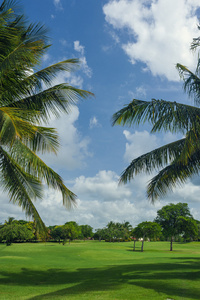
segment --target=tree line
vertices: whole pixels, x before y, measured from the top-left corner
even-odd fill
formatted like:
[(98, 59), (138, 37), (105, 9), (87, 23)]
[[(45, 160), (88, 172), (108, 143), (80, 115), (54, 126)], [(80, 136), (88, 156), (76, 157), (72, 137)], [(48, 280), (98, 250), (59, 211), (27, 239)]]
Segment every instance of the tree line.
[(139, 223), (134, 229), (130, 223), (131, 222), (122, 222), (124, 223), (110, 221), (104, 228), (100, 228), (93, 231), (93, 228), (89, 225), (79, 225), (74, 221), (67, 222), (63, 225), (58, 225), (50, 226), (45, 228), (46, 232), (44, 234), (38, 231), (35, 222), (31, 222), (23, 220), (15, 220), (14, 218), (10, 218), (2, 224), (0, 226), (0, 242), (4, 242), (9, 245), (14, 242), (26, 242), (47, 241), (58, 242), (64, 245), (67, 241), (71, 242), (72, 240), (79, 239), (84, 240), (88, 239), (103, 240), (107, 242), (125, 242), (134, 241), (133, 250), (136, 250), (136, 242), (141, 240), (141, 252), (144, 248), (144, 240), (153, 241), (159, 240), (161, 241), (170, 240), (170, 251), (173, 251), (173, 241), (187, 241), (200, 240), (200, 221), (195, 220), (191, 214), (187, 203), (171, 204), (164, 206), (159, 210), (157, 211), (157, 215), (153, 222), (151, 221), (146, 221)]

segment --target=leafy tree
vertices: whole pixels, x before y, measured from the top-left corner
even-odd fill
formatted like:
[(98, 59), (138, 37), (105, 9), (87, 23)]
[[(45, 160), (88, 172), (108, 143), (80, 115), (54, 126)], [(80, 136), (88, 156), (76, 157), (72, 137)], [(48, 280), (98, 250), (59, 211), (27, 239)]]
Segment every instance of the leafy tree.
[(77, 223), (75, 222), (66, 222), (68, 223), (64, 223), (66, 224), (62, 226), (62, 230), (63, 246), (68, 238), (69, 240), (69, 244), (70, 242), (70, 241), (76, 239), (80, 235), (81, 231)]
[(91, 237), (93, 237), (94, 233), (93, 232), (93, 228), (89, 225), (80, 225), (81, 235), (81, 237), (85, 239)]
[[(150, 222), (146, 221), (136, 225), (138, 226), (134, 228), (132, 233), (134, 237), (138, 239), (138, 238), (142, 238), (141, 252), (143, 252), (144, 242), (145, 238), (152, 238), (160, 236), (161, 232), (161, 227), (158, 223), (154, 222)], [(134, 251), (135, 249), (135, 239), (134, 241)]]
[(129, 222), (126, 222), (122, 223), (110, 221), (107, 225), (105, 229), (104, 230), (104, 236), (105, 238), (110, 240), (110, 242), (113, 241), (113, 242), (119, 240), (117, 241), (124, 240), (125, 240), (129, 238), (130, 236), (132, 227)]
[(34, 236), (31, 230), (30, 231), (27, 227), (20, 224), (14, 223), (10, 223), (12, 224), (7, 224), (0, 229), (0, 241), (1, 241), (5, 240), (7, 246), (12, 244), (13, 242), (20, 241), (24, 241), (31, 240), (35, 237)]
[(117, 231), (116, 224), (112, 221), (111, 221), (107, 224), (106, 228), (106, 232), (105, 232), (107, 236), (108, 239), (109, 237), (110, 243), (112, 239), (114, 242), (114, 237), (115, 239), (117, 235)]
[(196, 220), (195, 220), (192, 218), (184, 217), (180, 217), (180, 231), (182, 232), (184, 240), (187, 241), (189, 241), (194, 240), (198, 238), (198, 226)]
[[(134, 99), (132, 102), (113, 115), (113, 125), (126, 125), (131, 126), (135, 124), (138, 125), (142, 123), (148, 122), (152, 125), (151, 133), (164, 132), (180, 133), (185, 136), (181, 139), (158, 148), (136, 158), (130, 164), (123, 172), (120, 179), (120, 183), (126, 183), (135, 177), (139, 173), (144, 172), (149, 174), (154, 171), (159, 172), (151, 180), (147, 188), (147, 196), (153, 202), (158, 198), (163, 196), (170, 190), (176, 186), (185, 183), (187, 179), (199, 173), (200, 169), (200, 109), (197, 107), (169, 101), (152, 99), (151, 101), (146, 101)], [(184, 81), (184, 89), (188, 94), (194, 98), (194, 102), (198, 107), (200, 104), (200, 60), (198, 60), (196, 71), (192, 72), (186, 67), (177, 63), (177, 68), (181, 77)], [(194, 40), (192, 47), (194, 48), (200, 45), (200, 38)]]
[(39, 156), (40, 153), (51, 152), (56, 153), (59, 145), (57, 133), (53, 128), (42, 126), (45, 122), (47, 124), (51, 115), (59, 116), (61, 112), (69, 113), (71, 105), (77, 103), (78, 99), (88, 97), (91, 93), (73, 87), (66, 83), (53, 85), (53, 79), (57, 76), (59, 72), (70, 72), (76, 69), (79, 64), (78, 59), (71, 59), (56, 63), (39, 71), (39, 68), (43, 56), (49, 47), (47, 43), (46, 28), (37, 24), (29, 24), (22, 15), (17, 14), (15, 8), (16, 1), (4, 0), (0, 6), (0, 31), (1, 35), (0, 44), (0, 84), (1, 88), (0, 111), (0, 170), (1, 176), (0, 181), (1, 185), (10, 197), (10, 201), (21, 206), (28, 216), (32, 216), (39, 228), (45, 231), (45, 227), (37, 210), (32, 201), (42, 197), (42, 192), (43, 182), (61, 192), (63, 199), (63, 204), (69, 207), (75, 202), (76, 195), (68, 189), (64, 184), (62, 178), (53, 170), (45, 164)]
[(107, 238), (107, 229), (103, 228), (101, 229), (97, 229), (95, 233), (94, 234), (94, 239), (98, 239), (100, 243), (101, 240), (103, 240)]
[(16, 222), (16, 221), (14, 217), (8, 217), (8, 220), (5, 220), (4, 226), (5, 225), (10, 225)]
[(52, 238), (56, 241), (59, 241), (60, 244), (60, 242), (63, 237), (63, 226), (55, 226), (52, 230), (51, 228), (50, 234)]
[(173, 249), (173, 240), (174, 236), (180, 234), (193, 232), (193, 234), (195, 233), (195, 229), (193, 227), (192, 214), (191, 216), (190, 211), (187, 203), (182, 203), (174, 204), (170, 204), (165, 206), (161, 208), (161, 209), (157, 211), (157, 216), (155, 220), (158, 224), (160, 224), (162, 228), (162, 232), (164, 236), (170, 238), (170, 251), (174, 250)]

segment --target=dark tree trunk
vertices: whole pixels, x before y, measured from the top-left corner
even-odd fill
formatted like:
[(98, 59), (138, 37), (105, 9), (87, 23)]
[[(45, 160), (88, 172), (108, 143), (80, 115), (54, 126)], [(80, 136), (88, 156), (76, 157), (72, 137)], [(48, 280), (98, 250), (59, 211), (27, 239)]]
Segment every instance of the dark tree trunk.
[(173, 249), (172, 245), (173, 243), (173, 237), (171, 235), (170, 246), (170, 251), (174, 250)]
[(135, 251), (135, 246), (136, 240), (134, 240), (134, 244), (133, 251)]
[(143, 252), (144, 242), (144, 237), (143, 237), (141, 249), (141, 252)]

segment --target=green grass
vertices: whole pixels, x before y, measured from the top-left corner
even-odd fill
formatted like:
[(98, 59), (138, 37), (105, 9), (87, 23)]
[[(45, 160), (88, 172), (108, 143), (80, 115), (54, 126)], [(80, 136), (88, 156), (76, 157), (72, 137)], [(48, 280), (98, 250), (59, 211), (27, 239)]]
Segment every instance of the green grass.
[(65, 246), (53, 243), (41, 244), (14, 244), (8, 247), (4, 245), (0, 245), (0, 299), (18, 300), (25, 299), (86, 299), (93, 300), (100, 299), (105, 300), (110, 299), (115, 300), (137, 299), (160, 300), (173, 299), (177, 300), (184, 299), (200, 299), (200, 243), (179, 244), (175, 243), (173, 252), (169, 252), (169, 243), (163, 242), (146, 242), (144, 246), (144, 253), (139, 252), (140, 242), (136, 244), (138, 251), (132, 252), (133, 243), (109, 243), (94, 241), (89, 242), (75, 242)]

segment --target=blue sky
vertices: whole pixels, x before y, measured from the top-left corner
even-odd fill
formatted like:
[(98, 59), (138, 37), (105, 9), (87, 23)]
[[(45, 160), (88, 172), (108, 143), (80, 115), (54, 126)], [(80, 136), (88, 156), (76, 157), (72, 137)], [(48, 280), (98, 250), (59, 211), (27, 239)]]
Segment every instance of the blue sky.
[[(28, 1), (18, 1), (22, 6), (25, 14), (31, 22), (40, 22), (48, 27), (51, 47), (43, 59), (43, 67), (65, 59), (77, 57), (82, 61), (82, 66), (79, 71), (69, 75), (61, 74), (56, 78), (55, 82), (68, 82), (73, 85), (93, 92), (95, 97), (79, 103), (77, 107), (73, 108), (70, 115), (63, 115), (57, 120), (52, 119), (50, 125), (56, 127), (59, 133), (61, 141), (60, 151), (57, 156), (43, 156), (44, 160), (62, 176), (67, 186), (78, 195), (77, 207), (71, 211), (63, 209), (61, 195), (53, 190), (46, 189), (43, 200), (37, 200), (36, 206), (46, 225), (62, 224), (68, 221), (74, 220), (81, 224), (88, 224), (95, 228), (103, 227), (111, 220), (120, 222), (128, 221), (134, 226), (143, 221), (152, 221), (156, 215), (157, 210), (168, 203), (187, 202), (195, 218), (199, 219), (200, 205), (200, 190), (198, 178), (193, 179), (153, 205), (149, 203), (146, 197), (145, 188), (150, 176), (142, 174), (129, 184), (122, 186), (118, 186), (119, 175), (132, 159), (146, 152), (178, 138), (170, 133), (155, 135), (150, 135), (148, 125), (131, 128), (117, 126), (111, 127), (111, 116), (134, 98), (148, 100), (153, 98), (162, 99), (192, 104), (192, 100), (182, 91), (182, 83), (175, 68), (176, 63), (181, 63), (194, 70), (197, 54), (190, 51), (190, 46), (193, 37), (200, 36), (197, 28), (199, 13), (199, 1), (195, 0), (167, 0), (119, 0), (113, 1), (105, 0), (101, 1), (89, 0), (40, 0)], [(1, 194), (2, 204), (0, 215), (0, 222), (4, 222), (9, 215), (17, 219), (26, 217), (20, 208), (9, 203), (7, 195)]]

